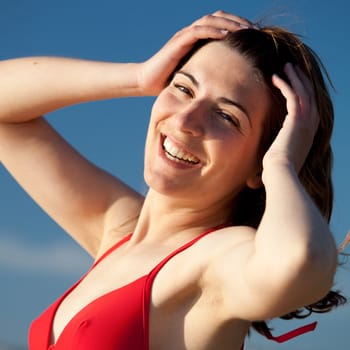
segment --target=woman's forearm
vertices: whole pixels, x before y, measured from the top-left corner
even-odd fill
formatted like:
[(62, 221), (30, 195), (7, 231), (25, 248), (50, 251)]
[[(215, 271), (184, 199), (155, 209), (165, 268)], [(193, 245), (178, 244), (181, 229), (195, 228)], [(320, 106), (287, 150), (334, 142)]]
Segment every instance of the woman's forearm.
[(129, 96), (141, 95), (137, 80), (138, 64), (127, 64), (90, 61), (66, 58), (48, 57), (29, 57), (4, 61), (0, 62), (0, 122), (21, 122), (29, 120), (63, 107), (84, 102)]
[(321, 283), (325, 283), (325, 288), (331, 283), (337, 262), (337, 254), (333, 238), (327, 222), (322, 216), (320, 212), (301, 184), (292, 165), (284, 164), (273, 164), (263, 171), (263, 179), (266, 190), (266, 209), (262, 221), (258, 228), (256, 236), (256, 254), (259, 261), (264, 262), (266, 268), (269, 273), (278, 275), (282, 278), (286, 277), (298, 279), (314, 279)]

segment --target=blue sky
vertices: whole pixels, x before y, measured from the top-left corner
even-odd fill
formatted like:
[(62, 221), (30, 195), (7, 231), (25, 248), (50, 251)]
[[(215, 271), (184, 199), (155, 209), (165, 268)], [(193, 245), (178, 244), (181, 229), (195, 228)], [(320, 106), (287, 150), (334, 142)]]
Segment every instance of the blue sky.
[[(0, 59), (22, 56), (41, 55), (55, 55), (109, 61), (142, 61), (154, 53), (173, 33), (202, 15), (222, 9), (256, 20), (263, 18), (267, 23), (284, 25), (302, 35), (321, 57), (328, 70), (336, 88), (333, 93), (336, 115), (333, 143), (335, 157), (334, 172), (335, 204), (331, 225), (338, 244), (350, 227), (349, 205), (350, 201), (349, 132), (350, 126), (348, 103), (350, 97), (349, 74), (350, 51), (348, 21), (350, 6), (346, 0), (321, 1), (315, 0), (268, 1), (250, 0), (238, 1), (218, 0), (181, 0), (170, 2), (157, 0), (120, 2), (116, 0), (83, 1), (73, 0), (0, 0)], [(49, 218), (30, 200), (0, 164), (0, 343), (25, 344), (30, 321), (35, 317), (77, 279), (87, 268), (91, 262), (88, 256)], [(120, 177), (137, 190), (146, 191), (142, 176), (143, 154), (143, 145), (152, 98), (136, 98), (92, 103), (76, 106), (53, 113), (48, 117), (58, 130), (82, 153), (97, 164)], [(318, 316), (319, 324), (317, 331), (282, 345), (276, 345), (253, 334), (246, 347), (251, 350), (279, 349), (294, 350), (311, 350), (348, 349), (350, 341), (348, 328), (350, 317), (350, 307), (346, 306), (330, 314)], [(342, 289), (350, 298), (350, 267), (340, 267), (335, 286)], [(305, 322), (274, 322), (275, 332), (280, 333)]]

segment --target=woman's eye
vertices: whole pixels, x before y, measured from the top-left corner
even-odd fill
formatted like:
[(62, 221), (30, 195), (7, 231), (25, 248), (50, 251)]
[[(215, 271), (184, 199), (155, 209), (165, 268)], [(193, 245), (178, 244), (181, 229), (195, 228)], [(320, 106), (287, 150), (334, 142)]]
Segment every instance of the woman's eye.
[(175, 88), (176, 88), (182, 92), (186, 94), (191, 96), (192, 94), (190, 90), (184, 86), (180, 84), (174, 83)]
[(226, 113), (221, 111), (218, 111), (217, 113), (224, 121), (229, 123), (233, 125), (238, 128), (240, 127), (239, 121), (237, 119)]

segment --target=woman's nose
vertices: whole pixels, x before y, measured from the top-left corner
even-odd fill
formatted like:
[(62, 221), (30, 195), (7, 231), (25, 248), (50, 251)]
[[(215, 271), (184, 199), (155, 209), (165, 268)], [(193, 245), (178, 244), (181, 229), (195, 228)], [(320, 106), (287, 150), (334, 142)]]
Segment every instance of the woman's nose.
[(177, 129), (185, 133), (191, 134), (193, 136), (198, 137), (204, 135), (205, 125), (205, 112), (203, 107), (199, 104), (195, 104), (186, 107), (184, 110), (179, 111), (175, 116), (175, 125)]

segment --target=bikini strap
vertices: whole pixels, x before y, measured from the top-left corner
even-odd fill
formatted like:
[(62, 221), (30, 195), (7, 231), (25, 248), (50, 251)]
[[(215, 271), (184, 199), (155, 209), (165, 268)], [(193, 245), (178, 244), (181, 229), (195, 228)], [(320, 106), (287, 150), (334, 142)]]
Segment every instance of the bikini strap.
[(187, 249), (193, 245), (205, 236), (221, 228), (226, 227), (226, 225), (219, 225), (217, 226), (209, 229), (205, 231), (201, 234), (181, 246), (172, 252), (153, 268), (149, 275), (151, 280), (153, 280), (157, 274), (167, 262), (173, 258), (173, 257)]
[[(314, 331), (317, 325), (317, 321), (309, 324), (305, 325), (293, 330), (279, 336), (273, 336), (269, 330), (264, 331), (264, 336), (268, 339), (272, 341), (275, 341), (279, 343), (282, 343), (304, 334), (308, 332)], [(243, 342), (241, 349), (242, 350), (244, 350), (244, 344)]]
[[(196, 237), (173, 252), (159, 263), (153, 270), (155, 270), (155, 268), (158, 272), (166, 263), (169, 260), (175, 255), (184, 250), (195, 243), (199, 240), (204, 236), (214, 231), (227, 226), (228, 225), (219, 225), (215, 227), (207, 230), (200, 235)], [(94, 263), (91, 268), (95, 267), (98, 264), (105, 258), (115, 250), (117, 249), (126, 242), (129, 241), (132, 236), (132, 232), (118, 241), (111, 247), (104, 252), (101, 257), (98, 258)]]
[(194, 244), (202, 238), (210, 233), (228, 225), (220, 225), (213, 228), (207, 230), (201, 234), (190, 241), (186, 243), (171, 253), (155, 266), (147, 276), (146, 281), (144, 285), (143, 296), (143, 314), (144, 336), (145, 334), (144, 341), (144, 348), (148, 350), (149, 338), (149, 321), (150, 305), (152, 285), (155, 278), (164, 265), (176, 255), (185, 250)]
[(114, 245), (105, 251), (94, 263), (91, 268), (93, 268), (98, 264), (105, 258), (115, 250), (117, 249), (127, 241), (131, 239), (132, 234), (131, 233), (125, 236), (114, 244)]
[(303, 326), (302, 326), (286, 333), (278, 336), (273, 336), (269, 330), (266, 330), (264, 333), (265, 337), (270, 340), (275, 341), (279, 343), (282, 343), (306, 333), (313, 331), (314, 331), (317, 325), (317, 321), (314, 322)]
[[(152, 270), (147, 277), (147, 280), (144, 286), (143, 299), (143, 314), (144, 324), (146, 329), (144, 334), (146, 335), (145, 340), (145, 344), (148, 344), (148, 331), (149, 303), (146, 301), (149, 301), (151, 297), (151, 291), (153, 282), (156, 276), (163, 266), (176, 255), (185, 250), (194, 244), (202, 238), (210, 233), (228, 225), (221, 225), (216, 227), (209, 229), (177, 249), (170, 254), (165, 258), (158, 264)], [(281, 343), (285, 342), (291, 339), (312, 331), (314, 331), (317, 325), (317, 322), (313, 322), (278, 336), (273, 336), (269, 330), (265, 330), (264, 334), (267, 339)], [(241, 350), (245, 349), (244, 348), (244, 344), (242, 344)]]

